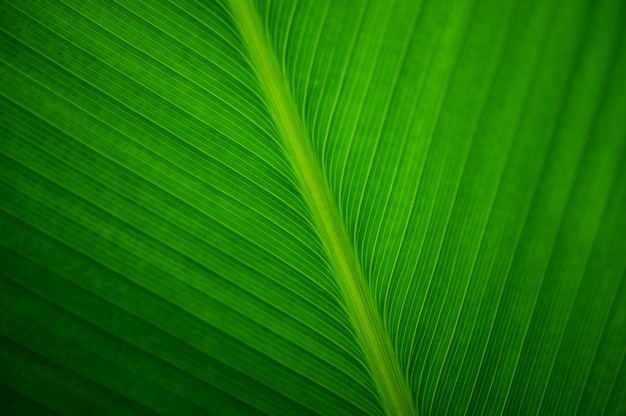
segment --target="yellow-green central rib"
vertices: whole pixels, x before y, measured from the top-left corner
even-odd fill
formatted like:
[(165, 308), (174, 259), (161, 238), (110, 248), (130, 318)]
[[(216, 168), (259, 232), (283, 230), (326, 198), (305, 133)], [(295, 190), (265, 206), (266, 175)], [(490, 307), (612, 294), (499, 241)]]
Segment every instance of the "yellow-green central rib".
[(338, 280), (345, 302), (347, 311), (354, 326), (384, 408), (389, 415), (417, 415), (408, 386), (401, 373), (398, 362), (366, 284), (359, 260), (348, 238), (332, 197), (312, 149), (308, 136), (275, 55), (269, 45), (258, 14), (252, 0), (231, 0), (230, 5), (260, 82), (266, 95), (268, 105), (283, 139), (286, 151), (310, 209), (321, 239)]

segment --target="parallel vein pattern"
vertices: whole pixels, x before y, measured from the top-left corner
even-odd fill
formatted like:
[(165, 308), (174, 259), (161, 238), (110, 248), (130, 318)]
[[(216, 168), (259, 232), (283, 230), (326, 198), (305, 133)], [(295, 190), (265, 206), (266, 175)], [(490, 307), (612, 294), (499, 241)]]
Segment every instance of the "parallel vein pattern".
[(626, 3), (618, 0), (15, 0), (0, 2), (0, 407), (4, 415), (386, 415), (626, 415), (626, 30)]

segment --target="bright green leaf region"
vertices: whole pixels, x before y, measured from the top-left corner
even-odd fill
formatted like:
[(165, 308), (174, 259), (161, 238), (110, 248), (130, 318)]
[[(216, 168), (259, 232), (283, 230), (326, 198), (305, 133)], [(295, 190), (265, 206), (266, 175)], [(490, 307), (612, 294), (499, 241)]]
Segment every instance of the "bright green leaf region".
[(0, 414), (11, 415), (323, 415), (626, 415), (626, 1), (617, 0), (1, 0), (0, 9)]

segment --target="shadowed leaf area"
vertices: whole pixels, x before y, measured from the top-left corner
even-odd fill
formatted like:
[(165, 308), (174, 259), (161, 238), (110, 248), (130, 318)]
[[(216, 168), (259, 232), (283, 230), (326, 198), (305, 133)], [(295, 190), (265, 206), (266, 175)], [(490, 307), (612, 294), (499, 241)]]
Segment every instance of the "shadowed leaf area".
[(626, 415), (626, 2), (616, 0), (13, 0), (0, 2), (0, 405), (6, 415), (374, 415)]

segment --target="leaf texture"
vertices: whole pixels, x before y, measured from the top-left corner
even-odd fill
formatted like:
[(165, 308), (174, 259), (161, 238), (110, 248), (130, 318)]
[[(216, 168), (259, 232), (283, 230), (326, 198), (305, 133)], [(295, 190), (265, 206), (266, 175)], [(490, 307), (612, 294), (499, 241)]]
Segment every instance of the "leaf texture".
[(626, 4), (618, 0), (503, 0), (387, 1), (11, 0), (0, 4), (0, 140), (0, 398), (10, 414), (310, 415), (507, 414), (617, 415), (626, 413), (626, 85)]

